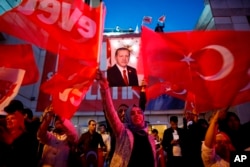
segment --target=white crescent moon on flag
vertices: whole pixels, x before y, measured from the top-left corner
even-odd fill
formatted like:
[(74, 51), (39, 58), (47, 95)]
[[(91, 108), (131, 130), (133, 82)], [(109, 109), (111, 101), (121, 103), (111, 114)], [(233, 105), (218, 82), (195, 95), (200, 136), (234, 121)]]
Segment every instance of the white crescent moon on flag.
[(218, 45), (209, 45), (209, 46), (202, 48), (205, 49), (213, 49), (220, 53), (222, 57), (223, 61), (223, 63), (221, 69), (216, 74), (208, 76), (205, 76), (199, 73), (200, 77), (205, 80), (212, 81), (218, 80), (223, 78), (229, 74), (232, 70), (234, 66), (234, 57), (232, 53), (225, 47)]
[(250, 83), (248, 83), (245, 87), (240, 90), (239, 92), (242, 92), (247, 90), (250, 89)]
[(183, 95), (187, 93), (187, 91), (188, 90), (184, 89), (180, 92), (171, 91), (174, 92), (172, 93), (179, 95)]

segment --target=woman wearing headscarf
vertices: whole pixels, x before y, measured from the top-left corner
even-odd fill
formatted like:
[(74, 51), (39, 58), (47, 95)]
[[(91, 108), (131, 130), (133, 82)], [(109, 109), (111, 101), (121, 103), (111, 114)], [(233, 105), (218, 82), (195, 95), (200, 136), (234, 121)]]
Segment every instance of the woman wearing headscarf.
[(145, 117), (143, 112), (140, 108), (135, 105), (131, 106), (126, 112), (125, 117), (125, 123), (121, 122), (114, 107), (112, 99), (110, 93), (108, 81), (103, 76), (101, 72), (97, 71), (96, 79), (99, 81), (101, 94), (106, 117), (116, 137), (116, 143), (115, 150), (110, 166), (115, 167), (137, 167), (139, 166), (156, 167), (157, 162), (156, 159), (156, 153), (154, 140), (152, 136), (148, 134), (147, 125), (145, 121)]

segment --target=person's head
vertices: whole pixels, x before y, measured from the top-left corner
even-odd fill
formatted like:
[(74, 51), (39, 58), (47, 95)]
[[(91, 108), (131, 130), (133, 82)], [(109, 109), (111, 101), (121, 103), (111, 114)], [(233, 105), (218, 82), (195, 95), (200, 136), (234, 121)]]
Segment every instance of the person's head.
[(202, 118), (200, 118), (200, 120), (199, 118), (197, 122), (199, 126), (200, 127), (204, 129), (207, 129), (209, 125), (207, 120)]
[(19, 129), (23, 130), (25, 129), (24, 122), (24, 113), (23, 108), (24, 110), (23, 103), (21, 101), (17, 100), (12, 100), (9, 104), (9, 105), (4, 108), (4, 110), (7, 114), (6, 119), (6, 125), (9, 130)]
[(94, 120), (89, 120), (88, 124), (88, 128), (90, 132), (95, 132), (96, 130), (96, 121)]
[(152, 135), (156, 138), (158, 135), (158, 130), (156, 129), (152, 129), (151, 134), (152, 132)]
[(16, 111), (14, 112), (9, 112), (6, 117), (6, 125), (7, 129), (12, 130), (23, 130), (25, 129), (24, 120), (24, 116), (22, 112)]
[(130, 56), (130, 50), (128, 48), (122, 47), (124, 48), (118, 48), (115, 53), (115, 59), (117, 64), (122, 67), (125, 68), (129, 62)]
[(136, 129), (141, 129), (145, 128), (145, 124), (144, 115), (143, 111), (138, 107), (136, 105), (132, 105), (134, 106), (129, 107), (127, 111), (126, 110), (125, 118), (125, 122), (131, 130)]
[(171, 116), (170, 118), (170, 122), (171, 128), (176, 130), (178, 127), (178, 117), (176, 116)]
[(235, 149), (231, 142), (230, 138), (229, 137), (226, 133), (222, 132), (220, 132), (216, 135), (215, 144), (215, 150), (218, 155), (222, 158), (226, 160), (227, 159), (229, 158), (230, 154), (231, 151), (235, 151)]
[(226, 120), (227, 125), (230, 130), (238, 130), (240, 127), (240, 121), (239, 117), (235, 114), (237, 113), (231, 112), (227, 112), (225, 120)]
[(18, 100), (11, 100), (10, 102), (4, 109), (5, 112), (9, 113), (17, 111), (19, 111), (23, 113), (24, 107), (22, 102)]
[(64, 134), (66, 132), (66, 128), (63, 123), (63, 121), (60, 116), (55, 116), (55, 120), (54, 127), (53, 131), (59, 134)]
[(219, 127), (220, 131), (226, 132), (226, 133), (230, 134), (231, 132), (239, 130), (241, 123), (240, 125), (240, 120), (238, 116), (233, 112), (226, 112), (224, 119), (220, 120), (219, 121)]
[(105, 133), (106, 131), (106, 125), (102, 124), (99, 125), (99, 130), (101, 134)]
[(26, 120), (32, 120), (33, 118), (33, 113), (31, 109), (30, 108), (26, 108), (22, 111), (24, 111), (24, 115)]
[(118, 115), (118, 116), (122, 123), (123, 122), (124, 124), (125, 118), (125, 114), (127, 110), (129, 107), (128, 105), (124, 104), (120, 104), (117, 111)]

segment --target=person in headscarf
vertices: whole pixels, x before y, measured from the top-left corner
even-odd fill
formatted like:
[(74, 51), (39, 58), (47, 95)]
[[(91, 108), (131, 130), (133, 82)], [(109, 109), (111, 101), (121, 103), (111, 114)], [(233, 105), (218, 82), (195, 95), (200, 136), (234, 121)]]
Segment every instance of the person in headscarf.
[(120, 120), (114, 107), (112, 99), (110, 94), (109, 85), (107, 79), (103, 77), (102, 73), (98, 69), (97, 73), (96, 78), (100, 85), (100, 90), (102, 98), (105, 114), (110, 125), (116, 137), (116, 145), (115, 150), (110, 166), (115, 167), (117, 166), (122, 167), (136, 167), (140, 166), (155, 167), (157, 166), (156, 156), (156, 152), (154, 140), (152, 136), (148, 134), (147, 125), (145, 121), (145, 117), (143, 112), (140, 108), (135, 105), (130, 106), (126, 112), (125, 117), (125, 121), (123, 124)]

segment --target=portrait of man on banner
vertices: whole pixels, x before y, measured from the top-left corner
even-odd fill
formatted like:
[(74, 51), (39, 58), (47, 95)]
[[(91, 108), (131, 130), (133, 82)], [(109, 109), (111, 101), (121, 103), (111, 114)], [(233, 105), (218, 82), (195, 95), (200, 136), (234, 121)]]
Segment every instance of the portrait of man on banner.
[(118, 39), (112, 38), (114, 39), (109, 39), (110, 45), (108, 49), (110, 49), (110, 63), (107, 68), (107, 78), (109, 82), (109, 86), (112, 87), (135, 86), (139, 86), (143, 78), (143, 74), (138, 74), (136, 69), (138, 61), (138, 57), (140, 38), (116, 38)]

